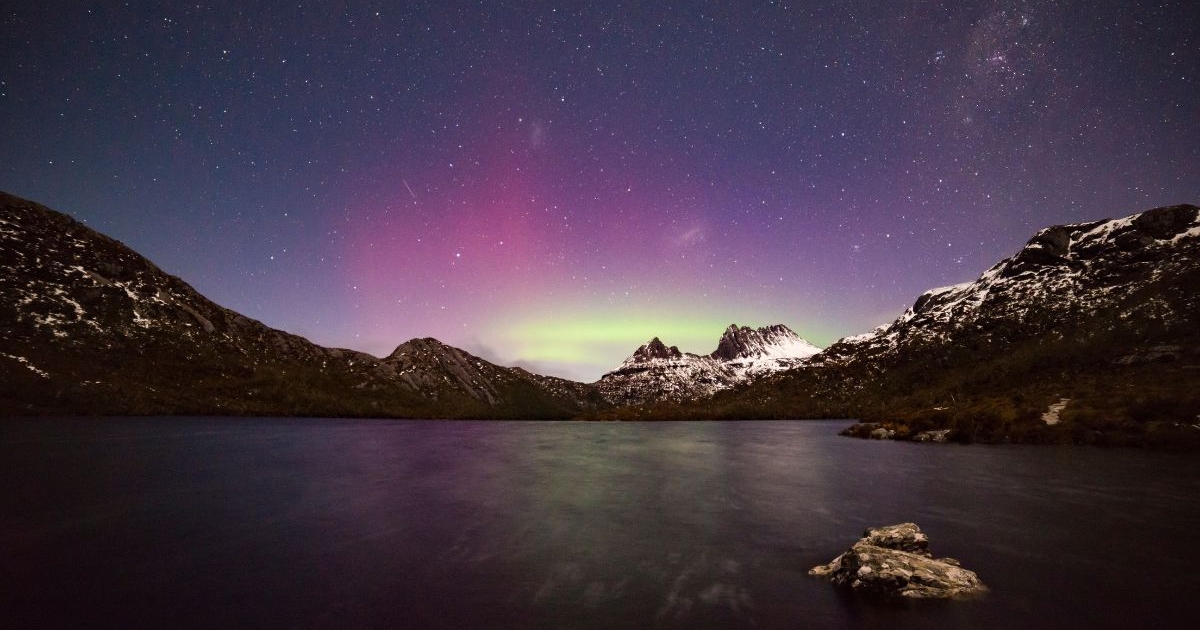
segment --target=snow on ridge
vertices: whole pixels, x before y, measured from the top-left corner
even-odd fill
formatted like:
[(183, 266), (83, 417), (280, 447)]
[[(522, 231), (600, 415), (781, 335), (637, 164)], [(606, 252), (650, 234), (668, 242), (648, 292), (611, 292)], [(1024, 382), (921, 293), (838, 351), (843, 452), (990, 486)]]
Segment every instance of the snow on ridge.
[(13, 360), (21, 364), (36, 374), (44, 378), (50, 378), (50, 374), (45, 371), (40, 369), (34, 365), (25, 357), (13, 355), (5, 353), (0, 353), (0, 356), (3, 356)]
[[(1072, 229), (1070, 243), (1068, 247), (1069, 252), (1075, 244), (1093, 240), (1107, 240), (1114, 232), (1131, 227), (1135, 219), (1141, 215), (1135, 214), (1122, 218), (1076, 224), (1064, 226)], [(1082, 232), (1075, 231), (1083, 228), (1090, 228)]]
[(1197, 222), (1190, 228), (1174, 236), (1169, 242), (1176, 243), (1184, 239), (1191, 238), (1200, 237), (1200, 215), (1198, 215)]
[[(969, 304), (977, 307), (984, 302), (993, 287), (1002, 280), (1001, 274), (1007, 266), (1008, 258), (984, 271), (976, 280), (927, 290), (918, 299), (919, 303), (923, 302), (921, 314), (932, 314), (939, 311), (946, 318), (960, 305)], [(905, 323), (917, 316), (916, 308), (910, 307), (895, 323)]]
[(765, 345), (760, 351), (759, 356), (764, 358), (781, 359), (801, 359), (810, 357), (820, 352), (820, 348), (798, 336), (793, 336), (776, 342)]
[[(1150, 211), (1129, 215), (1121, 218), (1064, 225), (1065, 228), (1072, 229), (1071, 240), (1072, 245), (1094, 239), (1102, 240), (1108, 238), (1115, 232), (1131, 227), (1138, 218)], [(1200, 236), (1200, 213), (1192, 221), (1193, 227), (1180, 233), (1169, 239), (1162, 239), (1168, 242), (1176, 242), (1185, 238)], [(1082, 232), (1077, 231), (1083, 228), (1088, 228)], [(1039, 234), (1052, 228), (1047, 228)]]
[[(1110, 231), (1113, 229), (1130, 225), (1142, 213), (1137, 213), (1114, 219), (1104, 219), (1067, 224), (1060, 226), (1068, 229), (1077, 230), (1081, 228), (1090, 228), (1087, 232), (1094, 232), (1099, 230)], [(1054, 227), (1048, 227), (1039, 231), (1038, 234), (1054, 229)]]
[(885, 332), (889, 325), (881, 325), (869, 332), (852, 335), (841, 338), (835, 343), (844, 344), (858, 344), (870, 341), (876, 338)]
[(928, 296), (933, 297), (947, 293), (968, 288), (976, 281), (969, 281), (967, 282), (930, 289), (924, 292), (921, 296)]
[[(1041, 230), (1021, 249), (1048, 250), (1071, 261), (1063, 265), (1052, 258), (1043, 263), (1040, 256), (1023, 259), (1020, 252), (998, 262), (973, 281), (925, 290), (895, 321), (868, 332), (841, 338), (834, 345), (848, 345), (854, 349), (842, 349), (838, 356), (852, 351), (882, 352), (895, 351), (903, 338), (924, 338), (931, 334), (945, 337), (960, 321), (970, 323), (975, 316), (1021, 318), (1029, 309), (1029, 303), (1073, 303), (1087, 309), (1094, 300), (1120, 290), (1112, 286), (1093, 286), (1086, 281), (1095, 263), (1090, 257), (1106, 260), (1112, 255), (1107, 241), (1118, 239), (1129, 231), (1143, 231), (1136, 222), (1145, 212), (1121, 218), (1050, 227)], [(1169, 237), (1156, 239), (1155, 247), (1165, 246), (1189, 239), (1200, 238), (1200, 212), (1191, 217), (1190, 226)], [(989, 300), (992, 293), (1003, 298)]]

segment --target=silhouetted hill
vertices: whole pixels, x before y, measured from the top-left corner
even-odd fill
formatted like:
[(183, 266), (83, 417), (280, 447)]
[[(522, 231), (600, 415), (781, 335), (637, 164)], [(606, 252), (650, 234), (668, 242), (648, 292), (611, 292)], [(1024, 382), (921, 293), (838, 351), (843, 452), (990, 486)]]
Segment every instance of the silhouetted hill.
[(385, 360), (351, 350), (325, 348), (217, 305), (127, 247), (62, 214), (26, 200), (0, 193), (0, 311), (0, 413), (312, 415), (414, 417), (569, 417), (597, 403), (587, 386), (499, 366), (432, 340), (411, 340)]

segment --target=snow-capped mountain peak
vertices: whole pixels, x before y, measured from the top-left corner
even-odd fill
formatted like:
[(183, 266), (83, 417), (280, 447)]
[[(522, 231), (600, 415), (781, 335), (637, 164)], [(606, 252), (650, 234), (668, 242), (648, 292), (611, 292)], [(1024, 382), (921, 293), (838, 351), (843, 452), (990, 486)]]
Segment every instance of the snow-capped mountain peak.
[(804, 359), (820, 351), (818, 347), (803, 339), (786, 326), (780, 324), (754, 329), (734, 324), (727, 328), (721, 338), (716, 349), (710, 356), (715, 359), (723, 361), (731, 361), (743, 359)]
[(717, 349), (707, 356), (681, 352), (676, 346), (668, 346), (656, 337), (640, 347), (617, 368), (603, 376), (597, 384), (606, 400), (618, 404), (636, 404), (668, 400), (673, 401), (695, 400), (801, 364), (821, 350), (781, 324), (755, 329), (734, 324), (729, 326), (720, 338)]

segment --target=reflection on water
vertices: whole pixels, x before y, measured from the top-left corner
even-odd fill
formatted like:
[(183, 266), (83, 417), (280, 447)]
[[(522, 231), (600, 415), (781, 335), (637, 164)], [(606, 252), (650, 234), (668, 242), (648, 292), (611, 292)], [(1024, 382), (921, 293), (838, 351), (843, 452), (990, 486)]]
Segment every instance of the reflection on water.
[[(866, 442), (835, 437), (841, 422), (618, 424), (359, 421), (276, 419), (9, 420), (0, 425), (0, 558), (0, 605), (28, 626), (70, 625), (192, 627), (816, 627), (1116, 627), (1177, 624), (1200, 582), (1192, 568), (1200, 558), (1184, 541), (1199, 527), (1200, 465), (1190, 456), (1077, 448), (967, 447)], [(993, 588), (981, 601), (899, 605), (865, 601), (806, 576), (807, 568), (827, 561), (850, 544), (865, 526), (912, 520), (931, 534), (935, 554), (958, 557)]]

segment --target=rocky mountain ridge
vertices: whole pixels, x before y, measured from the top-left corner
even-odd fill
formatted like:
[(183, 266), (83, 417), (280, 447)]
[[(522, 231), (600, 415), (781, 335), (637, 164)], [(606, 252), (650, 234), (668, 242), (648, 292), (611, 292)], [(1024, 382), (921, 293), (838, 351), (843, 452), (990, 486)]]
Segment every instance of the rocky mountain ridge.
[(642, 345), (618, 367), (602, 376), (595, 385), (606, 401), (619, 406), (653, 403), (693, 401), (709, 397), (717, 392), (747, 384), (760, 377), (793, 368), (821, 350), (817, 347), (801, 338), (786, 326), (779, 324), (756, 329), (732, 324), (724, 331), (715, 350), (708, 355), (684, 353), (674, 346), (668, 347), (657, 337)]
[[(912, 351), (923, 346), (951, 343), (963, 336), (979, 336), (984, 343), (1045, 334), (1060, 335), (1056, 330), (1069, 322), (1109, 315), (1128, 324), (1143, 319), (1157, 319), (1173, 330), (1188, 321), (1188, 309), (1199, 304), (1195, 296), (1181, 292), (1182, 287), (1166, 286), (1167, 294), (1141, 299), (1138, 291), (1174, 277), (1187, 277), (1194, 272), (1200, 235), (1200, 212), (1195, 206), (1181, 205), (1158, 208), (1119, 219), (1051, 227), (1039, 231), (1017, 254), (994, 265), (973, 282), (928, 290), (894, 322), (872, 332), (839, 340), (814, 363), (821, 364), (844, 362)], [(1108, 324), (1110, 330), (1119, 326), (1115, 321)]]

